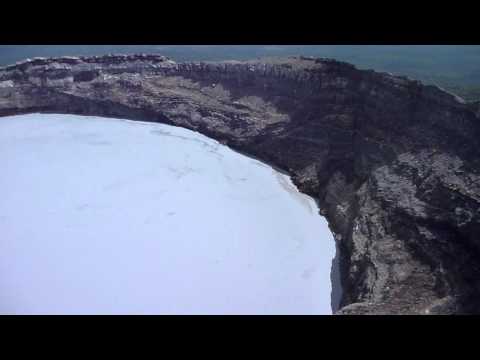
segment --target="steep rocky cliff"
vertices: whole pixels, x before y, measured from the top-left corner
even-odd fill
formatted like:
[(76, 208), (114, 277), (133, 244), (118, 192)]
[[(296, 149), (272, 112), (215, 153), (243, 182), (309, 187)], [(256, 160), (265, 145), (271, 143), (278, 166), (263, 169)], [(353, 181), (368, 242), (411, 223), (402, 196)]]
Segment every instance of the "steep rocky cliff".
[(0, 116), (31, 112), (49, 112), (109, 116), (167, 123), (195, 130), (225, 143), (233, 148), (272, 164), (288, 172), (300, 190), (316, 198), (329, 223), (338, 245), (343, 292), (339, 314), (395, 314), (480, 313), (480, 205), (480, 121), (478, 104), (467, 104), (463, 100), (436, 87), (423, 85), (416, 81), (383, 73), (358, 70), (352, 65), (331, 60), (308, 58), (264, 59), (244, 62), (176, 63), (162, 56), (150, 55), (112, 55), (102, 57), (33, 59), (0, 70)]

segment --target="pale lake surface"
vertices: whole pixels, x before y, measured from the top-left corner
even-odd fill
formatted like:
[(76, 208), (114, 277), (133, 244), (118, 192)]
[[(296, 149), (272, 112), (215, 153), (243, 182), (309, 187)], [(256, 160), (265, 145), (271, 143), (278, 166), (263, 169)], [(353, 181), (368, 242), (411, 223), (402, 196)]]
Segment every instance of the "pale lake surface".
[(31, 114), (0, 118), (0, 314), (331, 314), (331, 269), (335, 251), (334, 240), (313, 199), (298, 192), (289, 177), (256, 160), (235, 152), (213, 140), (195, 132), (167, 125), (97, 117), (51, 114)]

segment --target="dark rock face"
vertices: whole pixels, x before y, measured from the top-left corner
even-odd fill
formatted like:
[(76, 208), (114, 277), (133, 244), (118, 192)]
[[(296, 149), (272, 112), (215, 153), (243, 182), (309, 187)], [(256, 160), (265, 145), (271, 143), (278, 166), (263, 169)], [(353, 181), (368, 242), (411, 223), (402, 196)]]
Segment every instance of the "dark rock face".
[(300, 190), (316, 198), (331, 227), (339, 248), (343, 294), (338, 314), (440, 314), (480, 312), (480, 149), (477, 144), (480, 137), (479, 105), (465, 103), (460, 99), (437, 88), (404, 78), (371, 71), (361, 71), (351, 65), (331, 60), (307, 58), (268, 59), (242, 62), (188, 63), (178, 64), (162, 56), (150, 55), (111, 56), (100, 57), (35, 59), (0, 69), (0, 116), (32, 112), (52, 112), (107, 116), (167, 123), (199, 131), (236, 149), (270, 163), (288, 172)]

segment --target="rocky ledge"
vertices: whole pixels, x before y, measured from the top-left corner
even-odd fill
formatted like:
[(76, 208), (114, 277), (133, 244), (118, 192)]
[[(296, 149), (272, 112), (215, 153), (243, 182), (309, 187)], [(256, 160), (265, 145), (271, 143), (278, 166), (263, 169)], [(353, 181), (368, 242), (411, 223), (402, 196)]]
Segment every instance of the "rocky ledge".
[(337, 242), (343, 293), (337, 314), (455, 314), (480, 312), (480, 120), (479, 104), (471, 104), (434, 86), (427, 86), (408, 78), (357, 69), (352, 65), (332, 60), (300, 57), (239, 62), (177, 63), (163, 56), (151, 55), (110, 55), (98, 57), (37, 58), (0, 69), (0, 116), (34, 112), (46, 112), (109, 116), (177, 125), (201, 132), (234, 148), (278, 167), (289, 173), (300, 190), (316, 198)]

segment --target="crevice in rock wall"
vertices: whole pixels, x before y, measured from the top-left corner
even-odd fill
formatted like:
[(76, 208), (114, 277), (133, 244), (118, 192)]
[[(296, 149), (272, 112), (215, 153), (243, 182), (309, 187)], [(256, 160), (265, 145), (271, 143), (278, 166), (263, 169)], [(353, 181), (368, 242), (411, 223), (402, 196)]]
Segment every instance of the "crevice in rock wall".
[(341, 278), (340, 253), (340, 248), (336, 244), (336, 253), (334, 258), (332, 261), (331, 280), (332, 284), (331, 303), (332, 308), (332, 312), (335, 313), (341, 308), (341, 303), (343, 295), (342, 283)]

